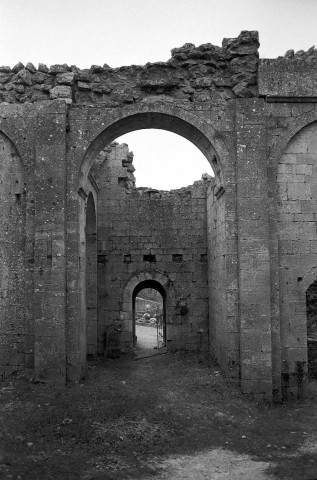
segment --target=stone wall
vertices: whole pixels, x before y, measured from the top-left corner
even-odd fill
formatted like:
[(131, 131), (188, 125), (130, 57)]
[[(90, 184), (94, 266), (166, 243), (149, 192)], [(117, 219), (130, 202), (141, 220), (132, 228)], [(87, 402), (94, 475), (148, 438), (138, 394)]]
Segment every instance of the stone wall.
[(149, 188), (138, 188), (127, 186), (127, 169), (132, 170), (130, 161), (131, 157), (127, 145), (112, 144), (97, 160), (96, 180), (99, 186), (98, 209), (98, 295), (99, 351), (102, 347), (102, 334), (109, 325), (115, 325), (120, 328), (123, 348), (130, 348), (132, 343), (132, 318), (127, 318), (124, 322), (120, 316), (123, 299), (123, 292), (131, 277), (146, 272), (163, 272), (170, 280), (169, 290), (174, 292), (168, 296), (169, 302), (167, 312), (167, 342), (170, 350), (183, 349), (197, 350), (208, 346), (208, 310), (206, 216), (206, 192), (209, 181), (208, 175), (205, 180), (196, 182), (191, 186), (173, 191), (160, 191)]
[(8, 138), (0, 132), (0, 149), (1, 153), (0, 172), (0, 257), (0, 375), (6, 375), (24, 368), (26, 351), (25, 342), (26, 328), (27, 305), (25, 295), (26, 291), (25, 276), (25, 271), (27, 263), (25, 252), (26, 220), (26, 181), (24, 169), (20, 156)]
[[(277, 179), (280, 208), (278, 212), (278, 222), (280, 261), (280, 278), (282, 341), (284, 347), (282, 353), (283, 368), (285, 375), (295, 370), (299, 362), (306, 362), (307, 334), (306, 291), (302, 287), (303, 281), (317, 263), (317, 238), (315, 218), (316, 214), (317, 172), (317, 123), (313, 123), (295, 135), (288, 145), (277, 167)], [(296, 382), (297, 378), (292, 377), (287, 381)]]
[(97, 353), (97, 312), (98, 308), (97, 303), (97, 214), (93, 195), (90, 191), (87, 201), (86, 218), (86, 227), (85, 231), (86, 235), (86, 331), (87, 355), (93, 355)]
[[(240, 385), (243, 391), (267, 398), (302, 397), (305, 393), (307, 366), (307, 326), (305, 300), (306, 290), (317, 278), (315, 215), (316, 209), (316, 125), (317, 121), (316, 50), (286, 54), (284, 58), (258, 60), (258, 38), (256, 32), (242, 32), (237, 39), (225, 39), (221, 48), (209, 44), (198, 47), (188, 44), (172, 51), (172, 58), (166, 62), (112, 69), (106, 65), (85, 70), (61, 65), (35, 68), (31, 64), (0, 68), (1, 202), (0, 282), (2, 375), (25, 368), (42, 381), (77, 381), (84, 374), (87, 348), (89, 353), (101, 353), (104, 330), (109, 323), (122, 327), (121, 342), (128, 348), (131, 343), (132, 321), (131, 297), (138, 285), (161, 288), (165, 294), (170, 348), (196, 348), (207, 345), (210, 332), (211, 349), (225, 372)], [(198, 147), (215, 170), (215, 182), (208, 188), (208, 181), (201, 181), (178, 191), (160, 192), (150, 188), (136, 189), (131, 155), (117, 147), (118, 158), (105, 149), (116, 138), (131, 131), (146, 128), (160, 128), (181, 135)], [(88, 227), (92, 216), (88, 204), (93, 198), (98, 225), (98, 276), (95, 256), (96, 240)], [(96, 302), (98, 298), (98, 319), (96, 323)]]
[(226, 283), (226, 267), (225, 263), (226, 255), (226, 234), (225, 211), (225, 194), (224, 190), (219, 189), (219, 185), (215, 184), (208, 191), (207, 205), (208, 235), (209, 273), (209, 286), (210, 290), (209, 303), (210, 319), (209, 328), (210, 344), (212, 348), (213, 355), (224, 368), (228, 369), (228, 363), (227, 344), (229, 332), (227, 330), (227, 306)]

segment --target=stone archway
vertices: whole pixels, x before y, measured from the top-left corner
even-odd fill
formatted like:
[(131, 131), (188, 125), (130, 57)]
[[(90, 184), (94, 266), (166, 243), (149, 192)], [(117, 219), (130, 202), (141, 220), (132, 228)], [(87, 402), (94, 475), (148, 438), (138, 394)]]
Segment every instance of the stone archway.
[(133, 346), (137, 346), (139, 342), (138, 341), (137, 328), (136, 321), (137, 323), (136, 314), (136, 299), (139, 293), (146, 289), (156, 290), (155, 291), (160, 294), (162, 305), (162, 315), (158, 317), (159, 321), (157, 322), (156, 327), (154, 333), (154, 337), (152, 334), (152, 344), (153, 342), (153, 337), (155, 340), (155, 348), (161, 348), (167, 346), (167, 330), (166, 307), (166, 291), (164, 287), (160, 283), (155, 280), (148, 279), (139, 283), (135, 288), (132, 294), (132, 320), (133, 324), (132, 328)]
[[(96, 157), (103, 148), (117, 137), (134, 130), (153, 128), (163, 129), (181, 135), (199, 148), (211, 165), (216, 175), (215, 194), (210, 197), (210, 212), (215, 211), (209, 218), (210, 224), (209, 229), (219, 229), (224, 221), (233, 233), (236, 228), (237, 209), (236, 202), (236, 186), (234, 162), (234, 155), (230, 155), (228, 148), (221, 133), (216, 131), (209, 114), (187, 110), (162, 102), (148, 104), (136, 104), (118, 109), (104, 110), (100, 108), (88, 108), (84, 129), (71, 128), (82, 121), (83, 110), (72, 109), (69, 113), (70, 135), (68, 188), (69, 192), (79, 192), (79, 214), (75, 203), (71, 200), (68, 205), (68, 219), (83, 218), (85, 204), (81, 198), (86, 196), (89, 188), (89, 171)], [(236, 305), (231, 308), (230, 314), (227, 308), (227, 296), (231, 298), (239, 284), (228, 284), (223, 273), (223, 252), (217, 251), (210, 259), (217, 262), (215, 269), (208, 267), (214, 278), (210, 280), (210, 305), (215, 306), (212, 311), (211, 322), (217, 321), (219, 325), (213, 330), (217, 333), (212, 337), (213, 351), (227, 349), (226, 345), (221, 347), (222, 342), (226, 343), (226, 335), (221, 334), (222, 326), (226, 324), (226, 316), (230, 315), (230, 323), (233, 317), (238, 324), (238, 313)], [(69, 340), (69, 356), (74, 364), (78, 352), (72, 339), (77, 336), (77, 326), (78, 318), (70, 307), (67, 316), (68, 325), (67, 332)], [(231, 349), (232, 363), (238, 365), (239, 340), (238, 327), (231, 327)], [(238, 270), (235, 258), (237, 247), (232, 243), (226, 262), (228, 271)], [(68, 296), (73, 298), (76, 294), (76, 280), (73, 275), (69, 275)], [(209, 237), (208, 250), (213, 251), (218, 249), (217, 232)], [(76, 261), (71, 247), (67, 259), (71, 271)], [(84, 242), (83, 230), (78, 224), (79, 246)], [(221, 208), (215, 208), (215, 204), (221, 196)], [(220, 288), (227, 293), (220, 296), (217, 292)], [(221, 216), (221, 220), (216, 224), (213, 217)], [(69, 228), (74, 232), (74, 222), (70, 221)], [(223, 358), (225, 370), (228, 364), (227, 358)], [(221, 311), (221, 318), (216, 315)], [(222, 301), (221, 307), (216, 305)], [(100, 344), (97, 351), (102, 350)], [(124, 309), (120, 314), (125, 315)], [(175, 328), (174, 337), (177, 337)], [(102, 335), (99, 331), (98, 338)], [(67, 304), (71, 305), (72, 300)]]
[(195, 114), (189, 111), (184, 111), (163, 103), (148, 105), (137, 105), (116, 111), (113, 111), (104, 118), (98, 111), (99, 118), (99, 122), (92, 125), (88, 142), (85, 146), (85, 150), (81, 163), (79, 172), (79, 186), (83, 185), (91, 167), (98, 153), (107, 145), (117, 138), (125, 134), (136, 130), (153, 128), (165, 130), (182, 136), (195, 145), (202, 153), (211, 165), (216, 175), (222, 175), (221, 181), (226, 184), (231, 183), (227, 176), (227, 170), (232, 167), (232, 158), (230, 158), (228, 149), (224, 142), (221, 133), (214, 129), (209, 119), (205, 120), (196, 116)]
[(162, 294), (165, 316), (165, 323), (168, 324), (168, 317), (172, 309), (172, 295), (171, 288), (172, 282), (168, 276), (159, 272), (153, 271), (149, 272), (142, 272), (131, 278), (125, 287), (123, 292), (122, 303), (122, 308), (120, 312), (120, 319), (124, 324), (124, 331), (121, 337), (125, 348), (130, 348), (133, 344), (134, 331), (135, 327), (134, 322), (134, 301), (136, 293), (140, 291), (144, 288), (154, 288)]

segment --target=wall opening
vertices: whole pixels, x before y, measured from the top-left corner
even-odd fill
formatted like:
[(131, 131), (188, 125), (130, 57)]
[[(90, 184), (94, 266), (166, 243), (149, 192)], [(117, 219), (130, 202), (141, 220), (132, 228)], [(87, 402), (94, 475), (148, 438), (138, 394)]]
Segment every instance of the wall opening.
[(128, 133), (116, 139), (119, 144), (126, 143), (134, 154), (133, 165), (136, 170), (136, 187), (142, 187), (146, 186), (148, 187), (166, 191), (174, 189), (178, 189), (192, 184), (196, 181), (200, 180), (203, 174), (214, 176), (212, 167), (200, 150), (188, 140), (179, 135), (166, 131), (158, 129), (144, 129)]
[[(98, 198), (98, 258), (103, 261), (98, 263), (98, 353), (102, 353), (104, 335), (110, 327), (116, 328), (120, 335), (120, 349), (127, 352), (132, 345), (135, 332), (135, 325), (131, 299), (125, 301), (124, 285), (141, 272), (154, 276), (154, 272), (162, 272), (173, 277), (175, 296), (188, 298), (189, 321), (187, 326), (175, 313), (173, 305), (169, 306), (167, 323), (164, 305), (164, 338), (166, 342), (166, 322), (169, 326), (168, 340), (171, 349), (198, 349), (202, 343), (207, 348), (208, 340), (208, 270), (201, 260), (201, 254), (207, 259), (207, 196), (213, 181), (208, 173), (203, 179), (201, 174), (214, 168), (217, 185), (223, 182), (220, 155), (227, 159), (227, 151), (211, 126), (198, 125), (196, 117), (186, 113), (186, 120), (173, 114), (147, 111), (118, 119), (101, 131), (87, 149), (80, 169), (79, 186), (85, 190), (88, 178), (97, 184)], [(142, 131), (148, 135), (157, 129), (170, 134), (195, 148), (202, 157), (206, 167), (182, 187), (176, 190), (157, 190), (156, 184), (143, 187), (136, 187), (134, 173), (133, 159), (126, 144), (110, 143), (124, 135)], [(153, 146), (148, 152), (148, 166), (153, 165)], [(211, 141), (211, 137), (217, 148), (217, 153)], [(166, 176), (174, 177), (167, 170)], [(191, 158), (192, 167), (196, 161)], [(174, 151), (175, 158), (179, 153)]]
[(307, 288), (306, 295), (306, 300), (307, 322), (307, 336), (308, 358), (308, 373), (309, 377), (317, 379), (317, 279)]
[[(79, 179), (79, 188), (83, 185), (88, 177), (89, 171), (99, 153), (108, 145), (116, 139), (120, 138), (124, 135), (142, 131), (155, 130), (160, 130), (175, 134), (187, 140), (192, 144), (197, 147), (207, 160), (217, 176), (222, 176), (222, 160), (220, 161), (219, 155), (223, 156), (223, 161), (227, 162), (228, 151), (220, 139), (218, 134), (209, 124), (206, 133), (202, 130), (203, 126), (197, 123), (197, 118), (186, 111), (186, 120), (178, 116), (174, 115), (174, 109), (172, 113), (165, 113), (154, 111), (145, 111), (141, 113), (135, 113), (117, 120), (102, 131), (94, 140), (86, 151), (80, 170)], [(211, 142), (210, 137), (211, 135), (213, 144)]]
[(86, 210), (86, 227), (85, 231), (86, 239), (86, 331), (87, 355), (93, 355), (97, 354), (97, 232), (96, 211), (94, 198), (92, 193), (89, 193)]
[(133, 323), (132, 327), (133, 341), (133, 345), (138, 353), (149, 352), (153, 352), (166, 346), (166, 304), (165, 299), (166, 297), (164, 288), (157, 282), (152, 280), (142, 282), (135, 287), (132, 296), (132, 301)]

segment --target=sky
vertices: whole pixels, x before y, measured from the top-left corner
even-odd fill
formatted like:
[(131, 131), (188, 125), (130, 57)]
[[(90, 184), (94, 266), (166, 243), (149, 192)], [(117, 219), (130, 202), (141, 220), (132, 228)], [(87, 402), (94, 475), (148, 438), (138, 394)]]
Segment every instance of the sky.
[[(289, 49), (306, 50), (317, 43), (317, 0), (24, 0), (0, 0), (0, 65), (13, 66), (20, 61), (25, 64), (31, 61), (36, 67), (40, 62), (48, 65), (65, 63), (87, 69), (93, 64), (102, 65), (106, 63), (113, 67), (159, 61), (167, 61), (170, 57), (170, 50), (186, 43), (200, 44), (209, 43), (221, 46), (223, 37), (237, 37), (241, 30), (259, 30), (260, 44), (260, 58), (274, 58), (285, 53)], [(211, 173), (211, 167), (200, 151), (185, 139), (169, 132), (154, 130), (144, 130), (130, 133), (118, 139), (128, 144), (134, 155), (135, 174), (138, 186), (150, 186), (154, 188), (169, 189), (188, 185), (201, 178), (203, 172)]]

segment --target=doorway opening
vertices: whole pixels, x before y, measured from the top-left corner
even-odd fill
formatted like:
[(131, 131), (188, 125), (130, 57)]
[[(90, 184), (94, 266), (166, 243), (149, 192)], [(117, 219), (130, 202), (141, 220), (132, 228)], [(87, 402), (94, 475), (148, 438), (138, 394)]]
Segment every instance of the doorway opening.
[(306, 300), (307, 322), (307, 338), (308, 360), (308, 373), (309, 377), (317, 379), (317, 279), (307, 288), (306, 295)]
[(133, 328), (133, 346), (140, 352), (152, 352), (166, 347), (166, 313), (165, 290), (158, 282), (151, 280), (141, 282), (134, 290), (132, 296)]

